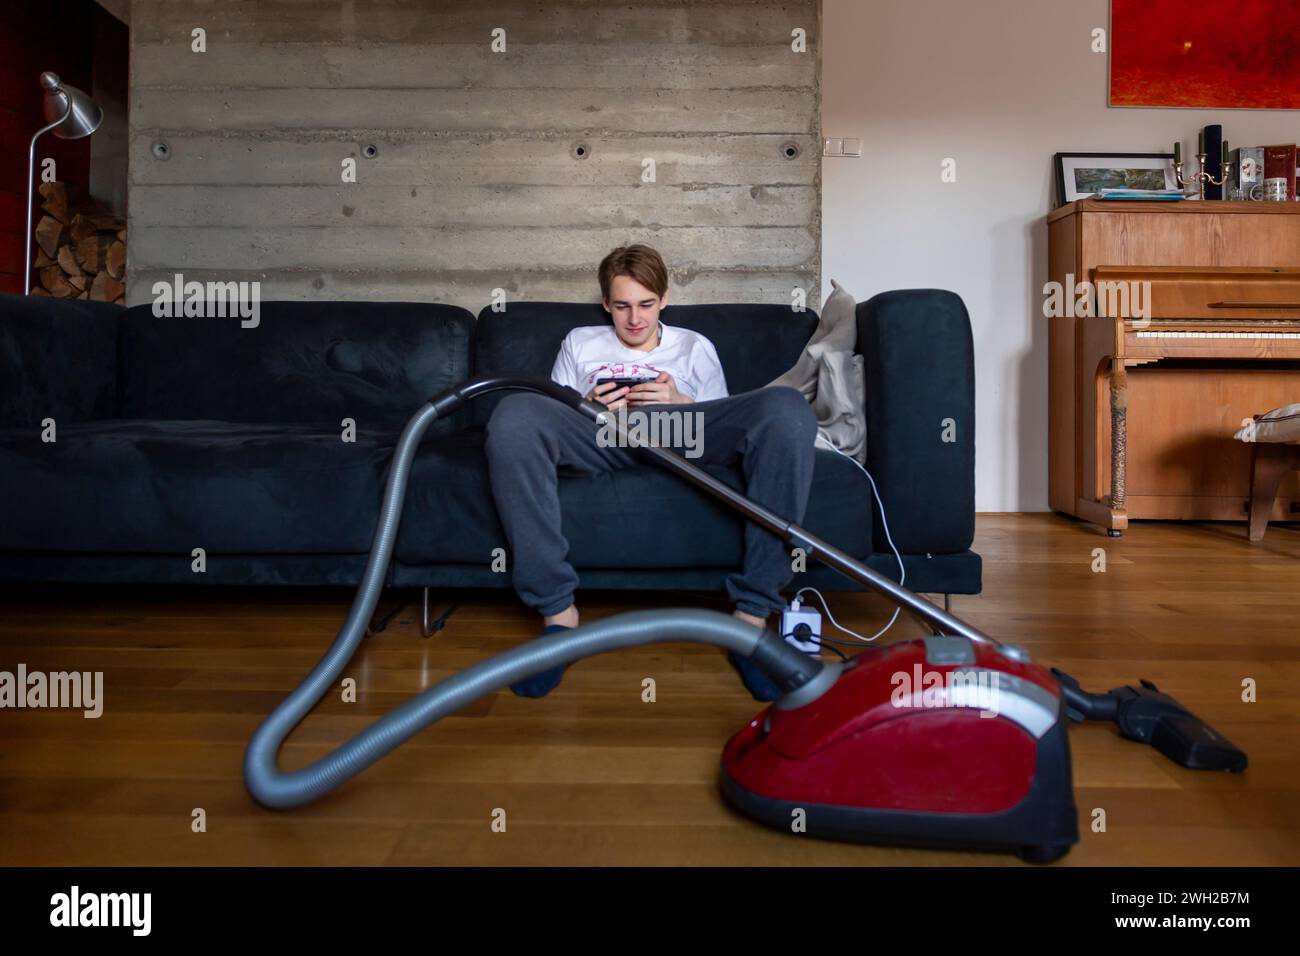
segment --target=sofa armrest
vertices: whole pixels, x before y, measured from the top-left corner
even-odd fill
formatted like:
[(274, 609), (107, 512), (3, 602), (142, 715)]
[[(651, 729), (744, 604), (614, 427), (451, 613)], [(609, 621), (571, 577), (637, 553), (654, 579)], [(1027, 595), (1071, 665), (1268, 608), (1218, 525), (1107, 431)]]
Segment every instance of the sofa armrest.
[(47, 416), (61, 423), (111, 417), (116, 407), (118, 318), (125, 311), (120, 305), (84, 300), (55, 299), (51, 297), (0, 294), (0, 426), (38, 429)]
[[(969, 316), (960, 296), (943, 290), (901, 290), (880, 294), (856, 306), (857, 351), (864, 359), (867, 466), (875, 479), (886, 510), (893, 539), (900, 552), (947, 554), (968, 551), (974, 538), (975, 405), (973, 344)], [(889, 550), (881, 521), (875, 521), (874, 549)]]

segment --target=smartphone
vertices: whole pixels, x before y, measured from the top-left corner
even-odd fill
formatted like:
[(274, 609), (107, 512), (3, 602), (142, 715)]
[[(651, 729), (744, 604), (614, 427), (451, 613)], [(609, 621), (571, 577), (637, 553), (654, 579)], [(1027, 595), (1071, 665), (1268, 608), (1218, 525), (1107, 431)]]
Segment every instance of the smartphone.
[(601, 385), (609, 382), (613, 382), (620, 387), (629, 387), (637, 385), (656, 381), (656, 378), (632, 378), (613, 377), (598, 379), (596, 384)]

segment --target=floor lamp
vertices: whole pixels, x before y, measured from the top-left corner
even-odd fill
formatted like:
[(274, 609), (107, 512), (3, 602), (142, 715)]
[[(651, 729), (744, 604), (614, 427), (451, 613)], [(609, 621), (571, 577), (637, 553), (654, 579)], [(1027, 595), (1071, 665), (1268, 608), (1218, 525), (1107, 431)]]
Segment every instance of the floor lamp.
[(29, 170), (27, 195), (26, 244), (24, 267), (24, 294), (30, 294), (32, 266), (34, 168), (36, 143), (40, 136), (51, 131), (60, 138), (72, 140), (89, 136), (99, 127), (103, 118), (102, 109), (84, 92), (72, 86), (63, 84), (57, 75), (51, 72), (44, 72), (39, 79), (44, 90), (43, 113), (48, 124), (37, 131), (32, 137), (29, 149)]

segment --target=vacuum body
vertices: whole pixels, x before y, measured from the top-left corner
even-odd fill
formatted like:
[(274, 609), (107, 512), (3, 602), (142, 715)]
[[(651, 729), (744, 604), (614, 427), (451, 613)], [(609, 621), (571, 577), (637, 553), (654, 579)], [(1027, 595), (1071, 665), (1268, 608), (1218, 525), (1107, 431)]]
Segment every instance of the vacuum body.
[(1063, 855), (1078, 839), (1065, 710), (1056, 679), (1043, 667), (1006, 656), (999, 649), (951, 637), (930, 637), (864, 651), (845, 665), (837, 682), (811, 704), (790, 709), (777, 701), (730, 739), (722, 754), (721, 791), (740, 812), (785, 831), (863, 843), (1011, 852), (1033, 862), (1047, 862)]

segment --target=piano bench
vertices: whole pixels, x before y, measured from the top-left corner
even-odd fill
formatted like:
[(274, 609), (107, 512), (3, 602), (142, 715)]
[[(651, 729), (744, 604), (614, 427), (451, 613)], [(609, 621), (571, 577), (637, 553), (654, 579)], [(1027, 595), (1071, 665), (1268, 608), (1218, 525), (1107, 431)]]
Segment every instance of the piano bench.
[(1273, 510), (1276, 495), (1283, 478), (1291, 471), (1300, 469), (1300, 442), (1264, 442), (1254, 443), (1249, 511), (1248, 538), (1252, 543), (1262, 540)]

